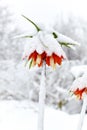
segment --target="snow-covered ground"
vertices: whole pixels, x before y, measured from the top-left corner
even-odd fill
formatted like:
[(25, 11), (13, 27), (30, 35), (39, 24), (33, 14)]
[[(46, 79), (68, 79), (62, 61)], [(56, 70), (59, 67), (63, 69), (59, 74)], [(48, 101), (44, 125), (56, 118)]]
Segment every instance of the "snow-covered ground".
[[(37, 104), (35, 104), (31, 102), (30, 103), (27, 101), (0, 101), (0, 130), (37, 130), (37, 126), (38, 112), (38, 108)], [(44, 130), (76, 130), (77, 128), (78, 123), (79, 119), (79, 115), (78, 114), (76, 115), (69, 115), (63, 112), (58, 110), (54, 110), (53, 108), (50, 108), (46, 106), (45, 109), (45, 115)], [(86, 130), (87, 128), (87, 116), (85, 116), (85, 118), (83, 128), (82, 130)]]

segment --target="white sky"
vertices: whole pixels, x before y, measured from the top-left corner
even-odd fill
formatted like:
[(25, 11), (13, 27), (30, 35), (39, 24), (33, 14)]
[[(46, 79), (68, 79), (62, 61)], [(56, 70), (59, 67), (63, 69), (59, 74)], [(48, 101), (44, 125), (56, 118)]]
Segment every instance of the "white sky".
[(87, 0), (2, 0), (3, 3), (10, 5), (9, 8), (12, 8), (18, 17), (22, 15), (20, 14), (23, 14), (31, 19), (36, 22), (36, 21), (39, 22), (49, 22), (50, 20), (50, 23), (55, 20), (57, 15), (60, 14), (64, 15), (65, 17), (67, 13), (70, 14), (68, 13), (73, 13), (75, 15), (81, 16), (83, 18), (87, 19)]
[(40, 17), (44, 15), (44, 18), (46, 15), (46, 17), (48, 16), (49, 18), (49, 14), (51, 16), (52, 14), (52, 16), (56, 14), (61, 10), (64, 12), (67, 12), (72, 11), (74, 13), (81, 15), (86, 15), (87, 17), (87, 0), (2, 0), (6, 2), (4, 3), (7, 3), (11, 5), (13, 5), (15, 11), (19, 13), (25, 13), (29, 15), (34, 14), (34, 15), (38, 13), (40, 16)]

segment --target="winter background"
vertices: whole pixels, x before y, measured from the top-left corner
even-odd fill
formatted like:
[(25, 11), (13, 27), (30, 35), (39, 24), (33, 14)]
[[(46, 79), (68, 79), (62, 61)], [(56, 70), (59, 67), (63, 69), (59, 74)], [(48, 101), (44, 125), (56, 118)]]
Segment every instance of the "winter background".
[[(66, 130), (72, 129), (76, 130), (78, 122), (79, 114), (81, 110), (82, 105), (82, 101), (80, 101), (72, 97), (69, 92), (70, 87), (75, 79), (83, 75), (87, 70), (87, 31), (87, 27), (86, 0), (80, 1), (82, 0), (60, 0), (62, 1), (56, 0), (24, 0), (20, 1), (20, 0), (15, 1), (7, 0), (0, 0), (0, 130), (37, 130), (37, 124), (38, 102), (38, 98), (39, 88), (41, 76), (41, 69), (33, 69), (29, 70), (25, 68), (22, 59), (23, 50), (24, 46), (28, 41), (28, 39), (24, 39), (22, 38), (16, 39), (15, 36), (23, 34), (32, 34), (36, 29), (20, 15), (23, 14), (37, 23), (43, 23), (46, 25), (52, 26), (55, 30), (81, 43), (81, 45), (74, 50), (63, 48), (67, 54), (68, 60), (63, 62), (62, 66), (57, 66), (56, 72), (49, 68), (47, 69), (46, 88), (47, 89), (46, 98), (45, 126), (45, 130), (51, 130), (55, 129), (56, 130), (60, 128), (61, 130), (65, 129)], [(86, 116), (84, 123), (83, 130), (87, 128), (86, 122), (87, 120)]]

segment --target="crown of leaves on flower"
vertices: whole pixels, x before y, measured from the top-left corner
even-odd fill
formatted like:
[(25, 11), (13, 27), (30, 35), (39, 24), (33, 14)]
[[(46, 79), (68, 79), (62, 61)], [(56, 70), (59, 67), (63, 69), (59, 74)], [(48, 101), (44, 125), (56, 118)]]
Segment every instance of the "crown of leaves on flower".
[[(74, 46), (76, 45), (80, 45), (78, 42), (74, 41), (70, 38), (66, 36), (61, 34), (62, 33), (59, 33), (54, 30), (52, 33), (53, 36), (61, 46), (64, 46), (70, 48), (75, 49)], [(35, 29), (36, 27), (37, 32), (42, 31), (42, 30), (38, 25), (28, 18), (26, 16), (22, 15), (23, 19), (24, 18), (33, 25), (34, 25)], [(33, 35), (25, 35), (23, 36), (18, 36), (15, 38), (19, 37), (24, 38), (33, 38)], [(65, 39), (67, 40), (63, 40), (60, 38), (61, 36)], [(35, 36), (35, 35), (34, 34), (34, 36)]]

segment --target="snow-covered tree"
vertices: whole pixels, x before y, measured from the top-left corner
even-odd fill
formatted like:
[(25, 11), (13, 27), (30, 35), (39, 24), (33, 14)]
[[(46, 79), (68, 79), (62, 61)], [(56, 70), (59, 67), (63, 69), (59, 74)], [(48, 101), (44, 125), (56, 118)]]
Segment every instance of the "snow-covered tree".
[(14, 39), (13, 37), (19, 33), (20, 33), (20, 28), (15, 24), (16, 22), (14, 13), (13, 13), (7, 5), (1, 3), (3, 2), (0, 0), (0, 60), (10, 60), (8, 59), (14, 60), (12, 59), (17, 60), (21, 58), (21, 54), (22, 48), (20, 48), (20, 43), (22, 43), (21, 39)]

